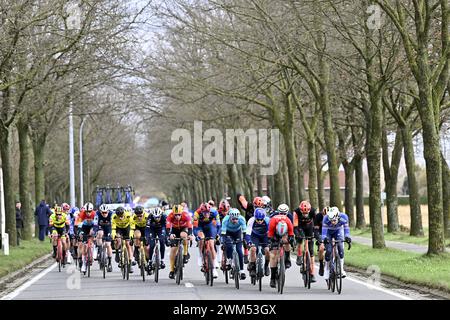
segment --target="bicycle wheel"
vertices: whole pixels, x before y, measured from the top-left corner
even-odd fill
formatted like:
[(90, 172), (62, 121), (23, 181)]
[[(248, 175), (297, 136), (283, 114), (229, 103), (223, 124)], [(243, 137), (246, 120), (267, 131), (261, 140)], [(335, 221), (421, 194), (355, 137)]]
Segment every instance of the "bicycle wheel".
[(262, 280), (264, 276), (263, 265), (263, 257), (261, 252), (259, 252), (257, 259), (257, 277), (259, 285), (259, 291), (262, 291)]
[(91, 260), (91, 256), (92, 252), (91, 251), (91, 247), (88, 247), (87, 262), (86, 261), (87, 265), (87, 272), (89, 278), (90, 276), (90, 270)]
[(281, 295), (283, 292), (285, 281), (285, 266), (284, 255), (284, 251), (282, 256), (280, 253), (280, 261), (278, 283), (278, 290)]
[(59, 272), (61, 272), (62, 260), (62, 255), (61, 250), (62, 252), (61, 245), (60, 241), (58, 241), (57, 246), (57, 254), (56, 259), (58, 263), (58, 268)]
[(335, 281), (336, 287), (338, 294), (340, 294), (342, 289), (342, 273), (340, 260), (340, 256), (338, 255), (336, 255), (335, 262)]
[(154, 250), (155, 250), (155, 254), (154, 265), (154, 279), (157, 284), (159, 277), (160, 259), (159, 245), (157, 244), (156, 243)]
[(183, 248), (181, 243), (180, 242), (177, 257), (176, 257), (177, 259), (176, 263), (177, 267), (176, 272), (177, 270), (176, 277), (176, 283), (179, 285), (181, 281), (182, 276), (183, 262)]
[(233, 272), (235, 283), (236, 290), (237, 289), (239, 289), (239, 267), (240, 269), (239, 263), (239, 259), (238, 254), (235, 249), (233, 252)]
[(310, 272), (311, 268), (310, 263), (310, 256), (308, 251), (304, 256), (304, 260), (303, 260), (305, 265), (304, 270), (304, 284), (306, 288), (310, 289), (310, 287), (311, 281), (310, 283), (311, 277)]
[(129, 280), (129, 275), (130, 267), (130, 260), (128, 256), (128, 250), (126, 246), (125, 245), (124, 254), (124, 260), (125, 270), (126, 280)]
[(145, 268), (146, 264), (145, 257), (145, 251), (143, 246), (141, 243), (140, 254), (140, 265), (141, 275), (143, 279), (144, 283), (145, 281), (145, 274), (146, 272)]
[(334, 261), (332, 261), (330, 271), (330, 278), (329, 280), (331, 284), (331, 290), (334, 294), (336, 286), (335, 277), (335, 268)]
[(208, 270), (210, 281), (210, 286), (213, 286), (213, 279), (214, 279), (213, 275), (214, 265), (211, 252), (209, 250), (208, 253)]

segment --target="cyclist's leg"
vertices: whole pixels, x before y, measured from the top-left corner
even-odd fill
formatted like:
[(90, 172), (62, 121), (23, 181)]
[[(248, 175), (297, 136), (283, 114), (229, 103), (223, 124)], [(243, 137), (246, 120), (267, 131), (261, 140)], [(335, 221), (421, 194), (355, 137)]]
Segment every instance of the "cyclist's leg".
[[(342, 277), (344, 278), (346, 277), (346, 273), (344, 270), (344, 242), (340, 242), (337, 244), (338, 248), (338, 253), (340, 258)], [(344, 241), (344, 233), (342, 229), (339, 229), (336, 238), (336, 240), (340, 241)]]
[(180, 237), (184, 240), (182, 241), (183, 249), (183, 263), (187, 263), (188, 261), (188, 234), (187, 230), (184, 229), (184, 230), (180, 232)]
[(259, 242), (259, 238), (253, 235), (250, 236), (250, 237), (252, 245), (249, 250), (249, 262), (247, 268), (248, 272), (249, 270), (250, 275), (253, 275), (255, 270), (256, 270), (256, 255), (257, 249)]
[(332, 252), (332, 235), (330, 231), (328, 231), (327, 236), (327, 237), (329, 241), (325, 246), (325, 263), (324, 278), (327, 279), (329, 278), (330, 265)]
[(295, 227), (294, 230), (294, 232), (297, 244), (297, 256), (296, 263), (297, 265), (301, 265), (302, 263), (303, 251), (302, 253), (303, 242), (302, 229), (299, 227)]
[(213, 238), (209, 240), (208, 241), (208, 245), (212, 256), (212, 260), (215, 261), (216, 256), (216, 252), (214, 247), (215, 243), (215, 239), (217, 230), (215, 226), (214, 227), (212, 223), (206, 228), (204, 230), (205, 237)]
[(166, 247), (165, 242), (165, 235), (162, 231), (158, 234), (160, 245), (159, 244), (160, 248), (161, 261), (163, 261), (164, 260)]
[(51, 236), (53, 249), (53, 258), (57, 257), (56, 256), (57, 250), (57, 245), (58, 233), (56, 229), (56, 228), (53, 227), (51, 232)]
[(288, 236), (287, 234), (283, 236), (283, 242), (285, 243), (283, 247), (284, 247), (284, 256), (286, 269), (287, 269), (291, 266), (290, 255), (291, 246), (290, 245), (288, 242)]
[(147, 241), (149, 245), (148, 247), (149, 247), (148, 251), (149, 257), (150, 262), (153, 258), (153, 254), (156, 242), (155, 238), (156, 234), (157, 233), (152, 230), (149, 230), (148, 237), (147, 236)]
[(134, 248), (133, 257), (134, 258), (136, 259), (137, 258), (139, 254), (140, 242), (141, 234), (140, 230), (136, 229), (134, 232), (133, 239)]
[(270, 263), (271, 275), (270, 286), (274, 288), (276, 287), (276, 282), (278, 270), (277, 262), (278, 264), (279, 249), (271, 246), (269, 247), (270, 253)]

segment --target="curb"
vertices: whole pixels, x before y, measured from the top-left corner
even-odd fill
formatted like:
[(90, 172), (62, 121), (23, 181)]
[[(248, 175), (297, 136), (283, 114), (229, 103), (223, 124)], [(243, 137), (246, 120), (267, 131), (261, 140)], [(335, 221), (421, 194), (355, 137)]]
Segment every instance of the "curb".
[(20, 277), (24, 276), (27, 272), (35, 267), (40, 264), (48, 261), (53, 258), (51, 254), (47, 254), (35, 260), (29, 264), (24, 267), (9, 274), (1, 278), (0, 279), (0, 290), (4, 289), (4, 286)]
[[(395, 277), (383, 274), (381, 274), (381, 281), (385, 283), (389, 284), (401, 289), (407, 289), (416, 291), (422, 294), (429, 294), (441, 299), (450, 300), (450, 290), (440, 289), (428, 287), (424, 284), (418, 285), (418, 284), (399, 279)], [(345, 269), (348, 271), (357, 273), (362, 276), (367, 277), (368, 275), (366, 270), (359, 267), (346, 263)]]

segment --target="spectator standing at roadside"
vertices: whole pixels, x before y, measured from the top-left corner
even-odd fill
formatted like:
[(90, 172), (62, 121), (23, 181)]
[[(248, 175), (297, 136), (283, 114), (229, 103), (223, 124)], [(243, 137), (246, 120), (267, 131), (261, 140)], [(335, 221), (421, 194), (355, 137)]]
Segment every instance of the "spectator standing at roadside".
[(23, 218), (21, 210), (21, 204), (20, 202), (16, 202), (16, 222), (17, 240), (17, 246), (21, 245), (20, 244), (20, 239), (22, 234), (23, 226), (24, 228), (23, 222)]
[(46, 200), (41, 200), (40, 204), (37, 206), (35, 212), (35, 216), (37, 216), (37, 222), (39, 226), (39, 239), (40, 241), (44, 241), (48, 226), (49, 220), (49, 216), (51, 215), (51, 211), (49, 207), (47, 205), (45, 201)]

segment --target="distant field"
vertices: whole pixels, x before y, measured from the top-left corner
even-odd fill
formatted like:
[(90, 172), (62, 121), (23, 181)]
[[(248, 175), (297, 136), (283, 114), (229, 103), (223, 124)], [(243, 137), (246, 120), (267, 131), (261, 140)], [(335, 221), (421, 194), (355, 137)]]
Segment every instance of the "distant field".
[[(399, 206), (398, 209), (399, 220), (399, 224), (406, 227), (410, 228), (410, 207), (408, 206)], [(428, 227), (428, 206), (426, 205), (421, 205), (422, 221), (423, 227), (426, 228)], [(366, 223), (369, 223), (370, 219), (369, 218), (369, 206), (364, 206)], [(383, 224), (387, 224), (386, 206), (382, 206), (383, 218)]]

